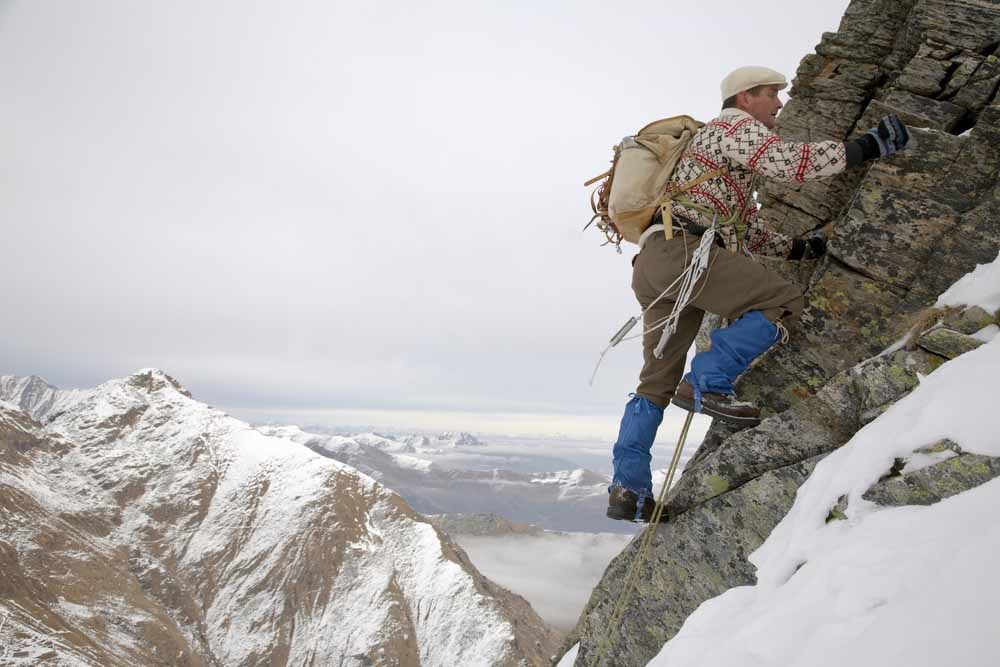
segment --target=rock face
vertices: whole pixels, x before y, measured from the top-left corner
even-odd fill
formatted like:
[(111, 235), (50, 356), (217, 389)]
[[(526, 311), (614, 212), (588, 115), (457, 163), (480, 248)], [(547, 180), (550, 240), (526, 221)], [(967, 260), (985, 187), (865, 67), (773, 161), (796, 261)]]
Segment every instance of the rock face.
[(320, 456), (288, 440), (267, 436), (194, 400), (171, 377), (148, 370), (86, 391), (60, 392), (33, 379), (0, 378), (0, 665), (150, 665), (205, 667), (227, 665), (545, 665), (553, 653), (555, 638), (526, 602), (484, 578), (450, 540), (391, 491), (353, 468)]
[[(768, 355), (742, 377), (739, 393), (765, 407), (762, 425), (739, 433), (715, 423), (668, 497), (669, 522), (657, 528), (650, 556), (638, 573), (639, 585), (621, 623), (607, 632), (612, 609), (640, 546), (637, 539), (611, 563), (564, 648), (581, 643), (576, 665), (594, 665), (602, 642), (609, 641), (602, 665), (646, 665), (700, 603), (732, 587), (756, 581), (746, 556), (761, 544), (792, 505), (796, 491), (819, 459), (845, 442), (946, 360), (980, 344), (971, 335), (997, 317), (977, 310), (941, 314), (946, 326), (918, 334), (912, 349), (885, 354), (938, 295), (977, 264), (992, 262), (1000, 249), (1000, 100), (996, 99), (1000, 81), (1000, 5), (984, 2), (853, 0), (836, 34), (825, 34), (815, 53), (804, 57), (777, 129), (785, 139), (804, 141), (858, 136), (886, 113), (898, 113), (912, 129), (913, 141), (907, 152), (851, 170), (831, 180), (800, 185), (767, 182), (761, 216), (774, 227), (794, 237), (823, 227), (832, 233), (829, 255), (820, 262), (772, 266), (804, 287), (808, 305), (789, 342)], [(962, 454), (959, 442), (951, 453), (922, 453), (935, 459), (928, 465), (905, 462), (869, 491), (870, 499), (885, 505), (926, 504), (976, 486), (1000, 474), (1000, 461)]]
[(902, 465), (870, 488), (862, 498), (883, 506), (930, 505), (996, 478), (1000, 475), (1000, 458), (965, 453), (955, 442), (944, 440), (929, 447), (916, 450), (910, 461), (898, 461)]

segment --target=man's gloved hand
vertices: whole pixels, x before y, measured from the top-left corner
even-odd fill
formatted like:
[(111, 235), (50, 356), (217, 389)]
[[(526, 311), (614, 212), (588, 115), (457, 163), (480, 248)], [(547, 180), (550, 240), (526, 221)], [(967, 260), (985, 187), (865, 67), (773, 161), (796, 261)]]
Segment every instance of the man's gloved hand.
[(827, 246), (826, 236), (822, 231), (818, 231), (814, 235), (801, 239), (794, 239), (792, 249), (788, 257), (789, 260), (806, 260), (819, 258), (826, 254)]
[(909, 141), (909, 132), (900, 119), (894, 115), (889, 115), (882, 118), (876, 127), (871, 128), (861, 137), (845, 144), (848, 167), (855, 166), (865, 161), (882, 157), (886, 157), (904, 149)]
[(876, 127), (869, 129), (865, 136), (872, 136), (876, 140), (881, 157), (889, 156), (905, 148), (909, 140), (909, 132), (900, 119), (895, 115), (889, 115), (882, 118)]

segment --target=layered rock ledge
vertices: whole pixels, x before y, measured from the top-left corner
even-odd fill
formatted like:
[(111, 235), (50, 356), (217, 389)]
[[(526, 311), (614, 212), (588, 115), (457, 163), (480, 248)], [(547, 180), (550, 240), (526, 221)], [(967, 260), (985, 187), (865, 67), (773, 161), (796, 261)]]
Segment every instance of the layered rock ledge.
[[(755, 583), (755, 572), (746, 557), (763, 542), (792, 505), (797, 490), (820, 459), (841, 445), (945, 361), (976, 347), (975, 330), (995, 319), (997, 314), (969, 311), (944, 314), (945, 326), (918, 332), (912, 348), (886, 353), (946, 288), (977, 265), (993, 261), (1000, 249), (1000, 100), (1000, 5), (985, 2), (853, 0), (836, 33), (825, 33), (815, 52), (803, 58), (777, 131), (790, 140), (849, 139), (868, 129), (885, 113), (898, 113), (912, 129), (913, 144), (901, 155), (853, 169), (832, 180), (796, 186), (769, 181), (762, 190), (762, 217), (775, 228), (794, 236), (825, 228), (831, 235), (830, 252), (821, 262), (773, 266), (805, 288), (808, 305), (790, 340), (748, 371), (739, 384), (741, 395), (765, 407), (765, 420), (756, 428), (736, 433), (715, 423), (668, 498), (669, 523), (657, 527), (650, 557), (639, 575), (640, 585), (601, 665), (646, 665), (700, 603), (735, 586)], [(1000, 461), (962, 453), (959, 442), (919, 455), (939, 457), (925, 466), (895, 465), (865, 498), (887, 505), (928, 504), (983, 483), (1000, 474)], [(610, 564), (564, 648), (580, 643), (576, 665), (590, 665), (639, 544), (637, 539)], [(844, 509), (833, 507), (831, 521)]]

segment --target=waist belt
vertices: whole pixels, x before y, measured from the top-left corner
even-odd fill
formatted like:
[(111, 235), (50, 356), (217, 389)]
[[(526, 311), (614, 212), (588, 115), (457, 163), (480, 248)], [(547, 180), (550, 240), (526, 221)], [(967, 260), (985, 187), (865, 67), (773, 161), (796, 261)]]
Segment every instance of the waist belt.
[[(673, 229), (687, 233), (699, 237), (703, 236), (706, 231), (708, 231), (708, 227), (701, 225), (681, 216), (679, 216), (675, 213), (671, 213), (671, 217)], [(652, 225), (663, 224), (661, 211), (657, 211), (653, 216)], [(718, 234), (715, 239), (716, 244), (725, 249), (725, 242)]]

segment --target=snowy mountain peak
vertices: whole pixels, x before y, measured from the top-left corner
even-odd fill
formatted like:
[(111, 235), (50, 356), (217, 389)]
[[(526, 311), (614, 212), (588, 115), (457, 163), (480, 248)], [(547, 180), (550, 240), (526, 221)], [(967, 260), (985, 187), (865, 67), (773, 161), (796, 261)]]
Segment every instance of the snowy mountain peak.
[(11, 375), (1, 375), (0, 380), (0, 396), (8, 397), (7, 400), (17, 405), (22, 409), (30, 413), (40, 409), (44, 410), (53, 400), (58, 389), (39, 376), (32, 375), (25, 377), (19, 377)]
[(174, 378), (161, 370), (153, 368), (146, 368), (135, 372), (128, 377), (128, 383), (132, 386), (152, 393), (169, 387), (177, 391), (188, 398), (192, 397), (191, 393)]
[[(188, 397), (182, 386), (160, 370), (148, 369), (92, 389), (65, 392), (49, 388), (33, 422), (19, 405), (37, 383), (5, 378), (0, 396), (0, 504), (0, 567), (7, 596), (0, 600), (0, 647), (13, 647), (14, 665), (36, 664), (52, 650), (62, 664), (214, 665), (219, 664), (546, 664), (555, 647), (553, 634), (524, 601), (485, 579), (459, 550), (395, 493), (350, 466), (319, 455), (285, 437), (272, 437)], [(59, 634), (57, 645), (43, 639)]]
[(484, 444), (473, 435), (467, 432), (446, 432), (438, 437), (438, 441), (444, 441), (448, 446), (455, 447), (480, 446)]

